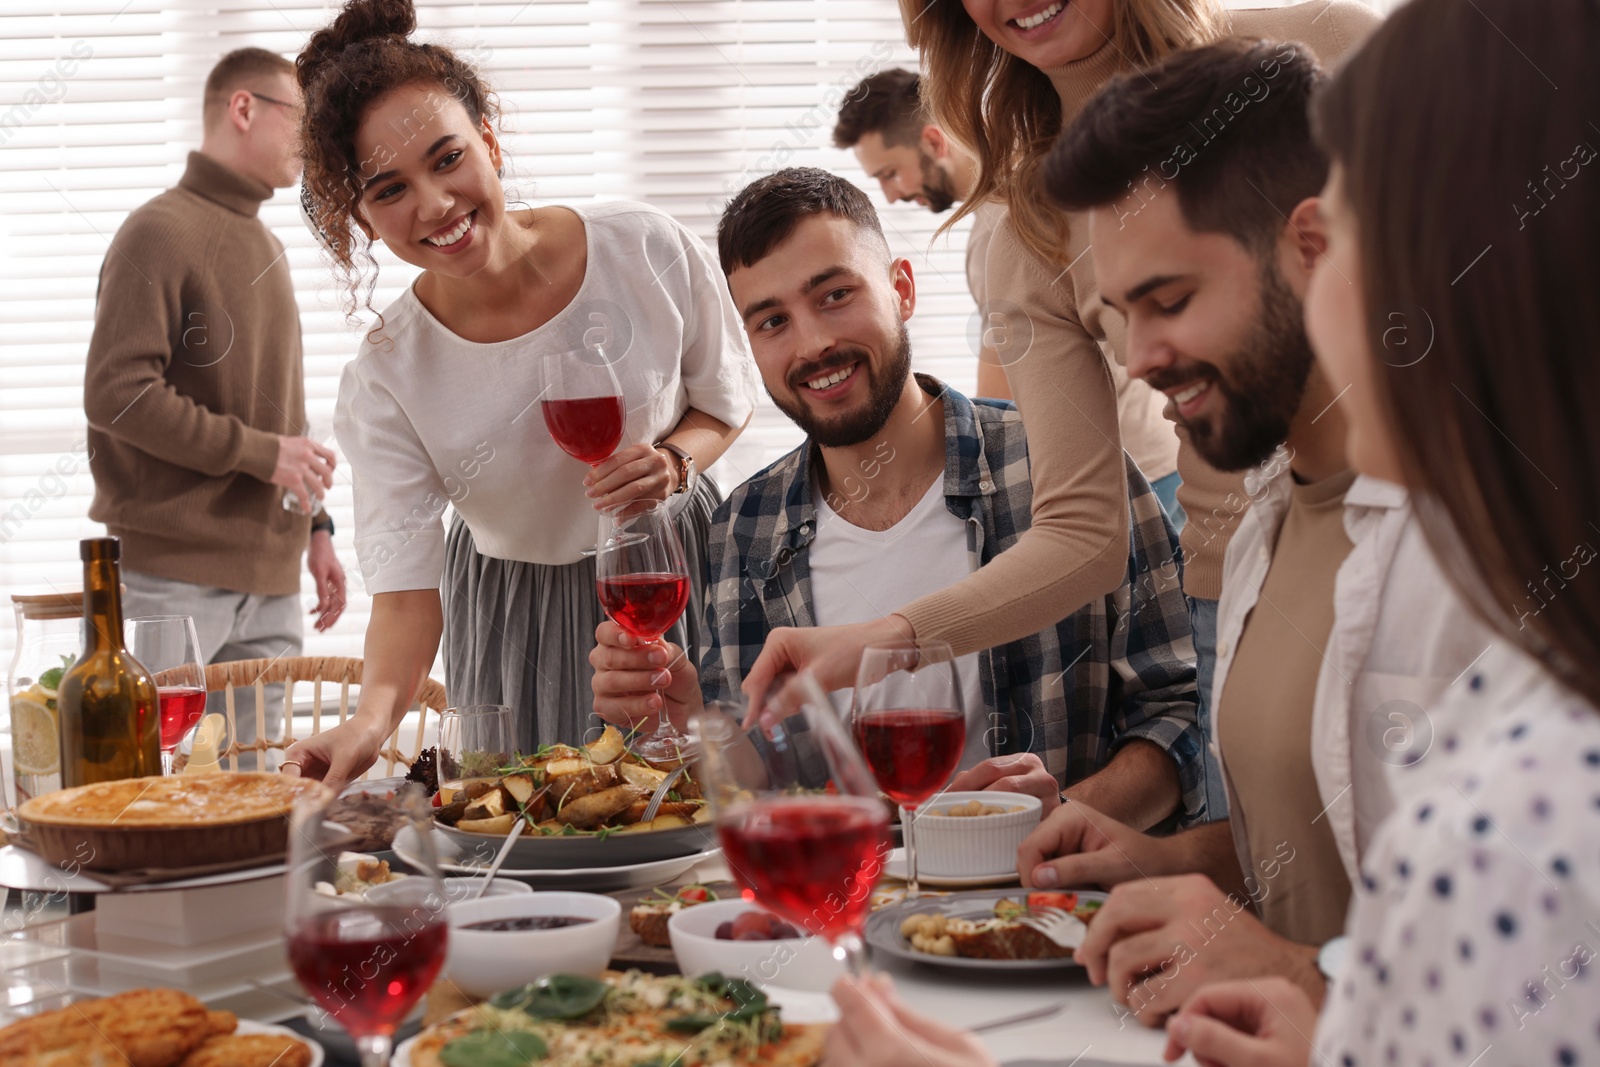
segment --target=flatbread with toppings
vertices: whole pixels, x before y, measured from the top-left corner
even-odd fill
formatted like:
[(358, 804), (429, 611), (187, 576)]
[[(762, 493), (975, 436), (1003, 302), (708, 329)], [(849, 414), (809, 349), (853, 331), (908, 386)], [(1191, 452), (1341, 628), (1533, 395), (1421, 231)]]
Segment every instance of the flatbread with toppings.
[(413, 1067), (697, 1067), (704, 1065), (723, 1067), (813, 1067), (819, 1062), (827, 1025), (786, 1023), (760, 990), (744, 981), (713, 974), (696, 978), (609, 972), (600, 980), (560, 974), (498, 995), (425, 1031), (409, 1051)]

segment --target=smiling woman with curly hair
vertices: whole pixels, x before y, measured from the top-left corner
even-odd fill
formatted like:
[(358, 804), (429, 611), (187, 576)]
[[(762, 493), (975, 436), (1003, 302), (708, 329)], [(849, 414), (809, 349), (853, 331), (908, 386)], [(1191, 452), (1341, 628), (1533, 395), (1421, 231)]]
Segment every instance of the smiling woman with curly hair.
[[(497, 99), (473, 67), (448, 47), (411, 41), (417, 20), (411, 0), (352, 0), (330, 26), (315, 33), (295, 63), (306, 106), (303, 130), (305, 208), (348, 292), (350, 314), (369, 306), (377, 275), (375, 243), (423, 272), (381, 315), (343, 375), (335, 427), (354, 479), (357, 555), (373, 603), (360, 705), (351, 721), (293, 747), (290, 763), (337, 786), (368, 768), (428, 672), (442, 636), (451, 703), (511, 705), (523, 752), (541, 742), (580, 741), (588, 725), (587, 653), (600, 618), (592, 549), (598, 510), (644, 499), (672, 500), (695, 588), (685, 619), (693, 645), (699, 627), (705, 534), (718, 495), (712, 482), (693, 474), (718, 459), (753, 411), (754, 376), (745, 336), (713, 258), (694, 235), (660, 211), (635, 203), (507, 210)], [(562, 453), (533, 409), (556, 373), (580, 371), (608, 367), (625, 399), (624, 441), (614, 454), (589, 466)], [(442, 516), (449, 504), (456, 512), (447, 534)]]

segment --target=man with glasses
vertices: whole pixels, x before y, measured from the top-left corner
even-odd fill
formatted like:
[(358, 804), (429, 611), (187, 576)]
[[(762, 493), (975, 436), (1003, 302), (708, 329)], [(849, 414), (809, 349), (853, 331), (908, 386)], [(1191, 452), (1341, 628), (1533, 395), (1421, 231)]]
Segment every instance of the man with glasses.
[[(177, 185), (134, 210), (116, 234), (102, 265), (85, 377), (85, 401), (95, 493), (89, 514), (121, 539), (126, 615), (191, 615), (207, 662), (297, 655), (302, 641), (299, 563), (304, 552), (317, 590), (316, 627), (327, 630), (344, 610), (345, 577), (332, 545), (332, 521), (311, 511), (332, 483), (334, 454), (306, 434), (301, 330), (285, 248), (259, 219), (260, 204), (299, 180), (300, 95), (292, 62), (270, 51), (249, 47), (224, 55), (206, 78), (202, 141)], [(255, 741), (254, 706), (237, 709), (240, 743)], [(267, 737), (278, 734), (283, 701), (268, 696)]]

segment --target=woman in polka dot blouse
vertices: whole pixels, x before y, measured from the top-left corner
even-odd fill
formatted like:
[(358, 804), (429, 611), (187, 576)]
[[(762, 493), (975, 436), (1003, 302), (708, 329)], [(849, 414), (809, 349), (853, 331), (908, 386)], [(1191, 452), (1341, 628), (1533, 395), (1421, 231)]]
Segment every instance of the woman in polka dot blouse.
[(1395, 13), (1317, 101), (1315, 118), (1334, 165), (1323, 203), (1331, 240), (1305, 304), (1309, 334), (1349, 418), (1348, 456), (1360, 472), (1410, 486), (1431, 545), (1466, 599), (1501, 635), (1431, 709), (1432, 750), (1367, 855), (1347, 926), (1348, 952), (1318, 1021), (1299, 988), (1272, 979), (1203, 988), (1169, 1024), (1170, 1052), (1231, 1065), (1346, 1065), (1600, 1065), (1600, 617), (1600, 496), (1600, 423), (1587, 406), (1600, 390), (1600, 160), (1600, 87), (1592, 52), (1600, 37), (1600, 2), (1577, 0), (1417, 0)]

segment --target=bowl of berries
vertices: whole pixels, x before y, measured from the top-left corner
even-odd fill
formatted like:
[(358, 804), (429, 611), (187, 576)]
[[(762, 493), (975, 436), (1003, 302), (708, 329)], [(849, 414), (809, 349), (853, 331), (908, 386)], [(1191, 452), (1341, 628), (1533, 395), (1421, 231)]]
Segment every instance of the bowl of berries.
[(672, 948), (682, 973), (692, 977), (711, 972), (744, 978), (758, 985), (824, 992), (846, 971), (844, 962), (834, 959), (829, 943), (741, 899), (706, 902), (674, 913), (667, 923)]

